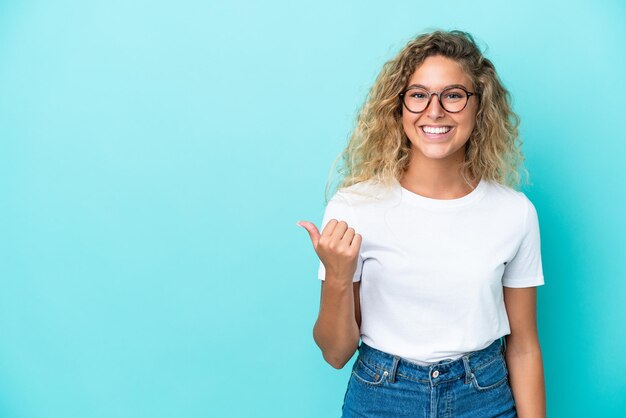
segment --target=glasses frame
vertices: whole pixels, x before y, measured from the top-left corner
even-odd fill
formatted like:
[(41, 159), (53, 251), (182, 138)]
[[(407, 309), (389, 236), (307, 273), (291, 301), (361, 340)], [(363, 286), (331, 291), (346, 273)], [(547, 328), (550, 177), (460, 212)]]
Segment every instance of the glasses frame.
[[(475, 95), (480, 98), (480, 93), (472, 92), (461, 86), (450, 86), (445, 88), (438, 92), (432, 92), (423, 87), (417, 86), (410, 86), (398, 94), (401, 100), (404, 107), (410, 112), (416, 114), (423, 113), (429, 106), (433, 95), (436, 95), (439, 101), (440, 106), (448, 113), (458, 113), (464, 110), (468, 103), (471, 96)], [(459, 89), (464, 91), (467, 95), (465, 104), (461, 110), (455, 111), (450, 111), (445, 108), (441, 99), (441, 94), (446, 91), (452, 89)], [(428, 99), (426, 105), (422, 111), (417, 112), (410, 109), (406, 103), (405, 98), (406, 92), (413, 89), (422, 89), (428, 93)]]

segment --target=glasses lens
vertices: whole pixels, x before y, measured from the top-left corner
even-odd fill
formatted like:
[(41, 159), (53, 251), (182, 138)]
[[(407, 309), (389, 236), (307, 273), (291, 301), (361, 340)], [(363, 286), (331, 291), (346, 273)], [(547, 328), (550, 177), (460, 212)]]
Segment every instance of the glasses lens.
[(441, 103), (445, 110), (452, 112), (457, 112), (462, 110), (465, 106), (467, 102), (468, 97), (466, 92), (459, 88), (452, 88), (444, 90), (441, 94)]
[(408, 109), (413, 112), (421, 112), (425, 109), (428, 102), (428, 91), (424, 89), (418, 88), (411, 88), (405, 92), (404, 99), (405, 104)]

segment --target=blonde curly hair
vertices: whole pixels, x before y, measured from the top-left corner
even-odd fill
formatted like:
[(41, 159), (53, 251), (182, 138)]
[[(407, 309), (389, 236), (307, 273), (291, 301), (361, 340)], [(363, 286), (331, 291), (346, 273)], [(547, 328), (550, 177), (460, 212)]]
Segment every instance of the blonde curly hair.
[(408, 81), (416, 69), (429, 56), (440, 55), (454, 60), (460, 64), (480, 95), (475, 127), (465, 146), (465, 159), (461, 168), (461, 173), (467, 181), (466, 172), (474, 179), (483, 178), (514, 188), (520, 185), (520, 170), (528, 179), (528, 172), (523, 166), (524, 157), (521, 150), (522, 142), (518, 135), (519, 117), (512, 111), (510, 94), (504, 87), (497, 74), (493, 63), (483, 55), (469, 33), (457, 30), (447, 31), (437, 30), (432, 32), (419, 35), (413, 39), (392, 59), (386, 62), (367, 95), (356, 119), (356, 125), (345, 148), (335, 160), (325, 190), (325, 197), (328, 201), (328, 190), (333, 171), (338, 161), (343, 158), (344, 166), (339, 169), (341, 180), (337, 188), (341, 189), (363, 181), (372, 179), (387, 186), (400, 179), (408, 168), (410, 157), (410, 142), (402, 126), (402, 103), (399, 95), (407, 86)]

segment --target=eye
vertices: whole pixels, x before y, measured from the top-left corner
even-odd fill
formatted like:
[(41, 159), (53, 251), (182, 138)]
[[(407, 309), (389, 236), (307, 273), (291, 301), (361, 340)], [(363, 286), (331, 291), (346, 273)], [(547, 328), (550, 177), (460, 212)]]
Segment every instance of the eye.
[(467, 95), (464, 90), (458, 89), (459, 88), (455, 88), (447, 90), (446, 89), (443, 93), (442, 91), (442, 96), (443, 100), (452, 103), (460, 102), (466, 99)]
[(422, 89), (409, 89), (406, 94), (407, 98), (414, 100), (420, 100), (418, 101), (426, 100), (428, 97), (428, 92)]

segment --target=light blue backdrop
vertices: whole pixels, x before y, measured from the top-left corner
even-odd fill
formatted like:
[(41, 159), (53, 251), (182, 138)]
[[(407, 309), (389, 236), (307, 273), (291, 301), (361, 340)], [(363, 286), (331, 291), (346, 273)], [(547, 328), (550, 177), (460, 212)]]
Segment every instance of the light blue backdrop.
[(539, 327), (544, 356), (550, 417), (618, 417), (626, 411), (626, 312), (625, 143), (626, 7), (622, 1), (443, 1), (349, 2), (159, 1), (4, 1), (0, 7), (0, 416), (9, 418), (312, 417), (338, 417), (350, 369), (336, 370), (325, 363), (311, 336), (319, 304), (318, 261), (306, 233), (294, 223), (302, 218), (320, 223), (324, 206), (323, 191), (330, 166), (347, 139), (357, 109), (383, 63), (417, 33), (436, 28), (468, 30), (480, 41), (513, 95), (533, 185), (524, 189), (539, 212), (546, 285), (539, 290)]

